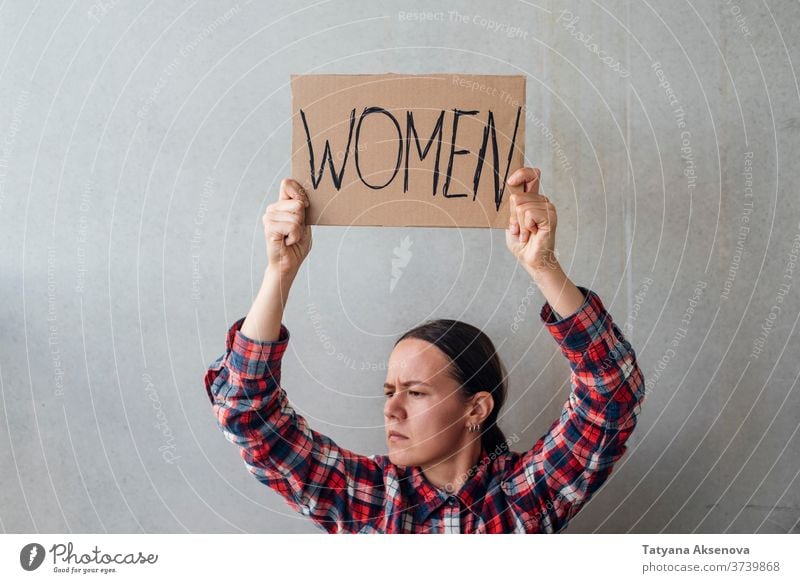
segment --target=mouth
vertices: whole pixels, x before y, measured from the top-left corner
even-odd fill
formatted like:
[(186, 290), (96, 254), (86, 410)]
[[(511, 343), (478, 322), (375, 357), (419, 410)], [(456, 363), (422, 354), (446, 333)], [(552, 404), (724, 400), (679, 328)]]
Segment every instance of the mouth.
[(390, 431), (388, 435), (388, 439), (390, 442), (407, 440), (409, 438), (399, 433), (394, 431)]

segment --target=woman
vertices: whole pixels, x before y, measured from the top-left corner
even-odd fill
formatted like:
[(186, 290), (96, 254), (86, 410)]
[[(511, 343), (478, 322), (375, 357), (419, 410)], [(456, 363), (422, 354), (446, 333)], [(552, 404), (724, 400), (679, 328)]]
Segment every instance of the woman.
[(361, 455), (348, 450), (313, 429), (293, 410), (280, 383), (280, 364), (290, 336), (282, 318), (290, 287), (312, 244), (311, 227), (303, 221), (309, 200), (297, 181), (283, 180), (279, 200), (268, 207), (263, 218), (269, 263), (259, 292), (247, 316), (232, 325), (227, 336), (227, 350), (210, 367), (204, 381), (219, 424), (228, 439), (240, 446), (245, 464), (257, 479), (281, 495), (292, 509), (304, 514), (326, 532), (433, 533), (552, 533), (560, 531), (610, 475), (614, 463), (623, 455), (644, 398), (643, 378), (632, 349), (593, 291), (573, 285), (559, 265), (554, 250), (557, 215), (553, 204), (539, 192), (539, 169), (521, 168), (507, 180), (512, 187), (525, 186), (511, 197), (507, 245), (547, 299), (539, 315), (571, 366), (571, 391), (559, 417), (529, 451), (514, 453), (496, 422), (506, 395), (505, 371), (491, 341), (478, 328), (452, 320), (429, 321), (407, 332), (396, 342), (387, 366), (384, 415), (389, 455)]

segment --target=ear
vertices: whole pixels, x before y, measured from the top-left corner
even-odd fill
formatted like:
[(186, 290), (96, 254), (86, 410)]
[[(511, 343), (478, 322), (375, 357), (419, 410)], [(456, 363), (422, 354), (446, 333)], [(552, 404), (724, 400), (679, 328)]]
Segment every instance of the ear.
[(473, 417), (476, 423), (482, 423), (491, 413), (494, 407), (494, 402), (491, 393), (487, 391), (481, 391), (471, 396), (471, 403), (469, 415)]

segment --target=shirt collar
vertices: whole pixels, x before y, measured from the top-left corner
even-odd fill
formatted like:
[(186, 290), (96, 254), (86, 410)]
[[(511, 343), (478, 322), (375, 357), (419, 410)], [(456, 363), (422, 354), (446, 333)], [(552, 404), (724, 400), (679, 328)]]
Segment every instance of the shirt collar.
[[(432, 512), (445, 503), (449, 495), (446, 491), (439, 489), (428, 480), (419, 466), (413, 466), (410, 470), (410, 481), (415, 494), (416, 506), (414, 510), (418, 525), (424, 523)], [(478, 461), (472, 468), (471, 475), (454, 495), (459, 498), (463, 505), (478, 516), (480, 508), (476, 507), (485, 496), (489, 472), (489, 459), (483, 446)]]

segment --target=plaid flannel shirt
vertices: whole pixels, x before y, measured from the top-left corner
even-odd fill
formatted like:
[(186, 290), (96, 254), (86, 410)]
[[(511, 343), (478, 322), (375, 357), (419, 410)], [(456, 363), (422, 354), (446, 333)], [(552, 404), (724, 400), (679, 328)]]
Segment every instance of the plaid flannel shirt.
[(384, 455), (361, 455), (340, 446), (330, 438), (311, 429), (304, 418), (293, 409), (281, 384), (281, 363), (290, 335), (282, 324), (278, 341), (261, 343), (247, 338), (239, 330), (245, 318), (238, 319), (227, 332), (227, 351), (209, 366), (204, 382), (218, 423), (227, 439), (237, 445), (247, 468), (259, 481), (278, 493), (293, 510), (310, 518), (316, 526), (331, 533), (559, 533), (608, 478), (616, 461), (624, 454), (644, 398), (644, 381), (632, 348), (593, 291), (579, 286), (586, 299), (578, 312), (561, 319), (546, 302), (539, 315), (571, 367), (571, 390), (559, 417), (528, 451), (482, 451), (480, 460), (458, 492), (449, 494), (430, 483), (418, 467), (397, 466)]

